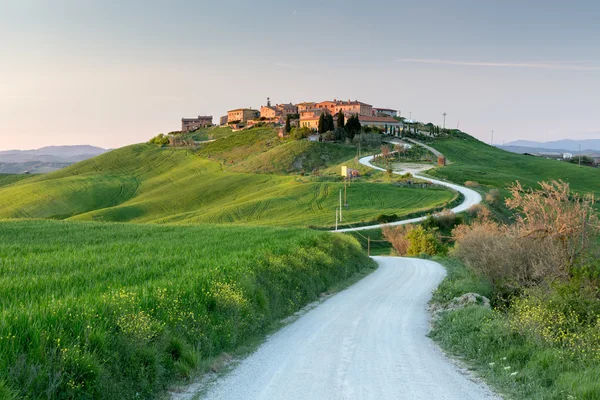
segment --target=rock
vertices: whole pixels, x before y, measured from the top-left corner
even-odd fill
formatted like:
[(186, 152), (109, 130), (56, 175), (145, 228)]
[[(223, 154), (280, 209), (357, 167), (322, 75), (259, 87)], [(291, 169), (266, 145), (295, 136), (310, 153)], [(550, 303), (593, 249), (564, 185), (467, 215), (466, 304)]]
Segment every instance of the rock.
[(459, 297), (452, 299), (448, 304), (444, 305), (437, 303), (432, 304), (429, 309), (434, 319), (439, 318), (439, 314), (443, 312), (456, 310), (464, 308), (468, 306), (475, 305), (481, 306), (485, 308), (491, 308), (490, 302), (488, 298), (479, 294), (475, 293), (467, 293)]

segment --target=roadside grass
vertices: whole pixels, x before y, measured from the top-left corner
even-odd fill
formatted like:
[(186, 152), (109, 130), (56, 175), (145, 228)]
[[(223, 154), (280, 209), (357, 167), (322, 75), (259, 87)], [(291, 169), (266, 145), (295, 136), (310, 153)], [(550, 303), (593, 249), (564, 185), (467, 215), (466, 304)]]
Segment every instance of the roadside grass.
[(272, 324), (293, 313), (362, 272), (374, 269), (375, 263), (365, 255), (356, 241), (344, 236), (306, 230), (267, 228), (117, 224), (52, 221), (0, 221), (0, 370), (5, 372), (0, 380), (0, 393), (3, 399), (30, 398), (154, 398), (174, 382), (194, 375), (205, 361), (236, 350), (268, 332)]
[(368, 238), (371, 238), (370, 249), (370, 256), (388, 256), (393, 255), (393, 249), (391, 243), (384, 238), (381, 228), (378, 229), (367, 230), (342, 233), (354, 237), (360, 244), (365, 253), (369, 248)]
[[(466, 308), (443, 313), (440, 319), (436, 321), (430, 335), (445, 351), (463, 361), (496, 390), (509, 398), (520, 399), (578, 399), (591, 400), (600, 398), (600, 360), (592, 355), (577, 355), (565, 349), (553, 347), (533, 336), (520, 333), (511, 328), (507, 314), (477, 306), (471, 306)], [(457, 260), (451, 259), (441, 259), (448, 271), (448, 276), (434, 293), (432, 302), (446, 303), (453, 298), (470, 291), (490, 297), (491, 289), (488, 283), (479, 279)]]
[[(0, 188), (0, 218), (40, 218), (127, 222), (180, 223), (188, 224), (201, 223), (311, 227), (328, 228), (335, 226), (335, 209), (339, 202), (339, 190), (344, 187), (340, 177), (324, 178), (243, 173), (224, 171), (218, 162), (202, 158), (192, 151), (141, 144), (118, 149), (51, 174), (32, 177)], [(437, 207), (442, 207), (453, 199), (453, 193), (449, 191), (397, 187), (385, 182), (377, 183), (359, 181), (348, 186), (348, 200), (351, 206), (346, 216), (353, 223), (373, 222), (380, 213), (404, 215)], [(229, 138), (210, 143), (226, 152), (243, 150), (232, 150)], [(273, 134), (256, 129), (248, 131), (252, 137)]]

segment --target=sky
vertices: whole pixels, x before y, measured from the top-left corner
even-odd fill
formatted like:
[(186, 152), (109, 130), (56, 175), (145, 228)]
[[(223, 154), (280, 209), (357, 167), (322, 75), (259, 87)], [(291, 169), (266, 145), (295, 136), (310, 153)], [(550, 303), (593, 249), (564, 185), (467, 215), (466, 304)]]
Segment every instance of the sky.
[(399, 109), (402, 116), (442, 125), (444, 111), (448, 127), (457, 127), (488, 143), (494, 130), (494, 144), (519, 140), (600, 139), (600, 2), (583, 0), (439, 0), (331, 1), (135, 0), (0, 0), (0, 150), (37, 148), (49, 145), (87, 144), (110, 148), (146, 141), (154, 135), (180, 129), (181, 118), (212, 114), (215, 122), (230, 109), (242, 107), (260, 108), (270, 96), (272, 103), (356, 99), (379, 107)]

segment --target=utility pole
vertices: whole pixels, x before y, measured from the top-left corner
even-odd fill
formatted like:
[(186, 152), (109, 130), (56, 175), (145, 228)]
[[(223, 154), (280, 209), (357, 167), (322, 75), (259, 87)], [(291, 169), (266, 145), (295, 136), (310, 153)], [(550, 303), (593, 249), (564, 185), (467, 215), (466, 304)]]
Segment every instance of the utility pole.
[(348, 206), (347, 199), (347, 185), (348, 177), (346, 176), (344, 180), (344, 205), (347, 209)]
[(342, 191), (340, 188), (339, 196), (339, 200), (340, 218), (339, 217), (341, 223), (342, 219)]
[(412, 120), (412, 113), (410, 110), (409, 115), (409, 120)]
[(491, 140), (490, 145), (493, 146), (493, 140), (494, 134), (494, 130), (492, 130), (491, 136)]
[(445, 111), (443, 114), (443, 129), (446, 129), (446, 118), (447, 114)]
[(336, 206), (336, 216), (335, 227), (335, 231), (339, 230), (338, 229), (338, 210)]

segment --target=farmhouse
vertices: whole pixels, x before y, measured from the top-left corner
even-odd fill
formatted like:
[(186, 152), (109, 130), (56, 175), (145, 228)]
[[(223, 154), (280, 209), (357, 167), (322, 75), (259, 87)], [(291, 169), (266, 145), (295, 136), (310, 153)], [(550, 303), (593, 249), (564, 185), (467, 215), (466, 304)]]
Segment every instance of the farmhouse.
[(182, 125), (181, 132), (187, 132), (194, 131), (207, 126), (212, 126), (213, 116), (200, 116), (197, 118), (182, 118), (181, 123), (182, 121)]
[(221, 116), (220, 119), (220, 124), (221, 126), (226, 125), (227, 125), (228, 120), (228, 116), (226, 114), (225, 116)]
[(228, 123), (240, 122), (244, 123), (251, 119), (259, 118), (260, 114), (261, 113), (257, 110), (246, 108), (237, 109), (228, 111)]

